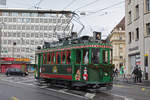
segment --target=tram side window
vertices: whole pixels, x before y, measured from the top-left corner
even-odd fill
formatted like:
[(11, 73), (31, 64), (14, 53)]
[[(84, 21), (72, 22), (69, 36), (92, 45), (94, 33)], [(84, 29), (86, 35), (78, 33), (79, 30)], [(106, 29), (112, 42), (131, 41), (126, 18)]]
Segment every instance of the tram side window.
[(70, 51), (66, 51), (66, 63), (69, 64), (71, 63), (71, 52)]
[(44, 52), (43, 54), (43, 63), (44, 65), (46, 61), (44, 60), (46, 60), (46, 56)]
[(111, 57), (113, 57), (112, 53), (113, 55), (112, 50), (111, 48), (110, 53), (110, 64), (112, 64), (112, 62), (113, 58)]
[(47, 53), (47, 64), (50, 64), (50, 53)]
[(91, 54), (92, 60), (91, 62), (94, 64), (99, 64), (100, 62), (100, 49), (98, 48), (93, 48), (92, 51), (92, 56)]
[(108, 51), (107, 50), (103, 50), (103, 63), (106, 64), (108, 63)]
[(55, 57), (54, 53), (51, 53), (51, 64), (54, 64), (55, 62)]
[(65, 64), (65, 51), (62, 51), (61, 54), (61, 64)]
[(40, 65), (44, 64), (43, 63), (43, 61), (42, 57), (43, 57), (41, 53), (40, 55)]
[(78, 49), (76, 51), (76, 64), (80, 64), (81, 62), (81, 51), (82, 50)]
[(83, 49), (83, 64), (88, 64), (89, 62), (89, 49)]
[(60, 64), (60, 59), (61, 55), (60, 52), (57, 52), (56, 55), (56, 64)]

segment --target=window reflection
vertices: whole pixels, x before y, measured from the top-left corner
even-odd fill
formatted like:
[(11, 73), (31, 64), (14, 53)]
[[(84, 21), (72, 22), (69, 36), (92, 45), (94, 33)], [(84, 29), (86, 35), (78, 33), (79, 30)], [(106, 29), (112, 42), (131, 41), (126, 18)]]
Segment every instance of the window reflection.
[(93, 48), (92, 51), (92, 56), (91, 54), (92, 59), (92, 63), (95, 64), (99, 64), (100, 62), (100, 49), (98, 48)]

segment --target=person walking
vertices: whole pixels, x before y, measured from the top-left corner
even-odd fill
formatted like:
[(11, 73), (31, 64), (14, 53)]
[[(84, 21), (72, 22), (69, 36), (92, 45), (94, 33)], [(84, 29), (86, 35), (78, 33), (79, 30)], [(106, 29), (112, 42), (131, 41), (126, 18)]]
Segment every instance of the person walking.
[(115, 72), (115, 77), (118, 77), (118, 69), (116, 67), (114, 74)]
[(138, 69), (138, 75), (137, 73), (138, 78), (138, 82), (140, 82), (141, 84), (142, 80), (141, 81), (142, 77), (142, 71), (140, 67)]
[(135, 67), (132, 73), (134, 76), (134, 81), (135, 83), (138, 82), (138, 67)]

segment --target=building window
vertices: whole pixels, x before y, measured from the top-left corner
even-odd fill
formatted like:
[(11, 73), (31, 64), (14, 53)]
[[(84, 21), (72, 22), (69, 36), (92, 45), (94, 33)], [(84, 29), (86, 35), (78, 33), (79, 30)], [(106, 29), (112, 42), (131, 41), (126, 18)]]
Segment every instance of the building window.
[(43, 38), (43, 33), (40, 33), (40, 38)]
[(13, 18), (13, 22), (16, 22), (18, 20), (15, 18)]
[(131, 2), (131, 0), (128, 0), (128, 4), (132, 3)]
[(147, 35), (150, 35), (150, 23), (149, 23), (147, 24), (146, 25)]
[(132, 19), (131, 20), (132, 15), (131, 17), (131, 10), (128, 14), (128, 23), (131, 23)]
[(18, 16), (18, 13), (16, 12), (12, 12), (12, 16)]
[(8, 21), (11, 22), (12, 22), (12, 18), (8, 18)]
[(31, 45), (34, 45), (34, 40), (32, 40), (30, 41)]
[(146, 11), (148, 11), (149, 13), (150, 9), (150, 0), (146, 0)]
[(7, 40), (3, 40), (3, 44), (7, 44)]
[(136, 28), (136, 40), (139, 40), (139, 28)]
[(56, 19), (53, 19), (53, 23), (56, 23)]
[(131, 43), (131, 32), (129, 32), (129, 43)]
[(5, 16), (9, 16), (9, 13), (7, 12), (2, 12), (2, 15)]
[(122, 40), (122, 36), (119, 36), (119, 40)]
[(16, 37), (16, 33), (13, 33), (13, 37)]
[(31, 37), (34, 37), (34, 33), (31, 33)]
[(135, 10), (136, 8), (136, 18), (140, 17), (139, 16), (139, 5), (136, 5)]

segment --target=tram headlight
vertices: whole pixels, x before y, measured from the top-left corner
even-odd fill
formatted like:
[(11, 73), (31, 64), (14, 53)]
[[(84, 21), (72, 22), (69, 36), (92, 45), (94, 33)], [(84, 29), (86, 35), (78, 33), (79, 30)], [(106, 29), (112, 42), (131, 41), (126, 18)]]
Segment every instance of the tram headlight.
[(108, 73), (104, 73), (105, 76), (108, 76)]

